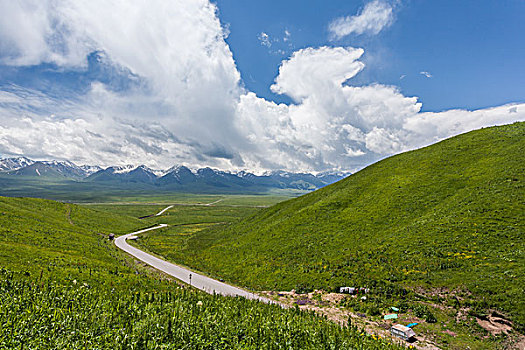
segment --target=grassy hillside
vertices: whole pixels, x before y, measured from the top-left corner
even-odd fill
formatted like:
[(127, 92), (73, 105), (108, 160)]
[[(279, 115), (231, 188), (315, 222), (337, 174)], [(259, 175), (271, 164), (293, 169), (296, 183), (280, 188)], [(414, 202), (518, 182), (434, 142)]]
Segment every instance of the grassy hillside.
[[(408, 292), (428, 295), (437, 300), (459, 308), (468, 307), (479, 315), (490, 309), (497, 309), (511, 317), (522, 331), (525, 325), (525, 187), (525, 123), (517, 123), (512, 125), (483, 129), (455, 137), (422, 149), (405, 153), (383, 160), (337, 183), (307, 195), (275, 205), (237, 223), (170, 238), (178, 248), (177, 252), (162, 254), (190, 266), (258, 290), (280, 290), (320, 288), (333, 289), (339, 286), (367, 286), (380, 293), (384, 304), (404, 299)], [(156, 252), (155, 244), (147, 248)]]
[(135, 218), (103, 212), (95, 211), (73, 205), (38, 199), (12, 198), (0, 197), (0, 265), (11, 270), (23, 272), (28, 275), (46, 275), (55, 280), (73, 279), (82, 277), (85, 281), (87, 275), (92, 275), (87, 279), (95, 283), (108, 280), (108, 273), (117, 266), (115, 257), (120, 256), (103, 237), (111, 232), (118, 233), (126, 233), (145, 226), (141, 221)]
[(44, 200), (0, 197), (0, 349), (268, 349), (395, 349), (399, 347), (363, 334), (356, 327), (347, 328), (334, 324), (312, 314), (242, 299), (213, 296), (182, 287), (147, 270), (119, 251), (103, 236), (109, 232), (122, 233), (133, 231), (148, 224), (129, 216)]

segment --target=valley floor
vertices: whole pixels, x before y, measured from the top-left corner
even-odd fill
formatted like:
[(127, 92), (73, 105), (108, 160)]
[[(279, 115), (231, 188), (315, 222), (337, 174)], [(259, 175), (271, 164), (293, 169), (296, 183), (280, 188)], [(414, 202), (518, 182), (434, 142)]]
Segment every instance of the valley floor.
[[(346, 326), (349, 322), (370, 335), (403, 345), (421, 349), (437, 349), (441, 348), (462, 349), (493, 349), (506, 347), (518, 349), (525, 338), (512, 331), (512, 327), (501, 327), (502, 323), (486, 321), (469, 315), (469, 310), (465, 308), (463, 317), (459, 319), (452, 307), (434, 301), (430, 298), (419, 298), (415, 305), (422, 305), (432, 312), (438, 320), (426, 323), (425, 315), (418, 315), (413, 310), (405, 309), (400, 312), (398, 320), (388, 321), (382, 319), (382, 314), (359, 312), (348, 306), (346, 300), (356, 297), (337, 293), (332, 293), (319, 290), (308, 292), (299, 292), (294, 291), (279, 291), (258, 292), (264, 297), (285, 307), (297, 307), (302, 310), (314, 312), (336, 323)], [(185, 207), (170, 206), (162, 209), (162, 215), (154, 215), (146, 219), (152, 223), (169, 222), (171, 227), (155, 231), (143, 232), (132, 244), (136, 247), (149, 251), (160, 257), (170, 251), (169, 260), (176, 261), (173, 257), (182, 239), (187, 239), (197, 232), (217, 224), (222, 225), (232, 220), (238, 220), (257, 210), (252, 207), (223, 207), (222, 203), (216, 202), (201, 208), (200, 204), (192, 205), (188, 203)], [(392, 338), (389, 331), (391, 326), (397, 323), (406, 324), (415, 322), (419, 324), (415, 328), (417, 335), (415, 342), (407, 343), (401, 340)], [(194, 270), (185, 270), (182, 280), (188, 284), (189, 280), (186, 275), (190, 273), (197, 274)], [(140, 210), (148, 210), (154, 214), (159, 208), (143, 206)], [(508, 340), (502, 342), (502, 336)], [(215, 279), (221, 277), (212, 275)], [(196, 222), (197, 217), (202, 221)], [(507, 338), (504, 334), (510, 334)]]
[[(332, 349), (399, 349), (398, 346), (362, 334), (355, 328), (340, 327), (315, 315), (241, 298), (231, 298), (199, 292), (168, 279), (163, 275), (139, 264), (116, 248), (108, 238), (111, 233), (121, 235), (146, 228), (152, 225), (135, 217), (115, 214), (112, 210), (96, 210), (69, 204), (36, 199), (0, 197), (0, 349), (195, 349), (319, 349), (328, 347)], [(208, 222), (213, 222), (220, 213), (234, 215), (229, 209), (214, 208)], [(185, 214), (178, 218), (192, 221), (205, 215), (201, 212), (189, 214), (184, 206)]]

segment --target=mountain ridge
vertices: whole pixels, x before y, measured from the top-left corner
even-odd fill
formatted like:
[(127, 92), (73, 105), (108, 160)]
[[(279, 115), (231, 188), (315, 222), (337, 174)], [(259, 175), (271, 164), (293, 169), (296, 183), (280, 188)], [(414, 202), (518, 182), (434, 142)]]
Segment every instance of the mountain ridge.
[(86, 165), (79, 166), (69, 161), (34, 161), (25, 157), (0, 159), (0, 175), (7, 175), (13, 177), (30, 177), (91, 183), (96, 183), (108, 185), (130, 185), (137, 184), (175, 190), (183, 190), (194, 191), (203, 188), (247, 190), (271, 188), (306, 190), (315, 190), (342, 179), (350, 173), (342, 172), (324, 172), (316, 175), (308, 173), (295, 173), (279, 170), (266, 172), (260, 176), (247, 171), (232, 172), (214, 169), (209, 167), (193, 169), (183, 165), (177, 165), (165, 170), (156, 170), (143, 165), (112, 166), (104, 168)]

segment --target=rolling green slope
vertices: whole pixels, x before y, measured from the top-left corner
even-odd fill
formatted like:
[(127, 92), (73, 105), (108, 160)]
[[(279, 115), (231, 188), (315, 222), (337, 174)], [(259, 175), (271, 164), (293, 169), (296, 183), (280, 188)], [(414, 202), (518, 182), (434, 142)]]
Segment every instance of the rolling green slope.
[(497, 309), (506, 313), (523, 329), (525, 322), (525, 187), (525, 123), (517, 123), (512, 125), (483, 129), (458, 136), (419, 150), (408, 152), (383, 160), (337, 183), (299, 198), (280, 203), (236, 224), (200, 231), (189, 238), (181, 236), (181, 251), (173, 254), (174, 260), (257, 290), (304, 288), (334, 289), (339, 286), (368, 286), (375, 289), (412, 290), (432, 292), (441, 288), (452, 297), (477, 310)]
[(313, 314), (247, 300), (210, 295), (180, 286), (148, 271), (113, 246), (104, 235), (112, 232), (125, 233), (144, 227), (144, 222), (132, 217), (44, 200), (0, 197), (0, 349), (284, 349), (402, 349), (385, 341), (364, 335), (354, 327), (342, 327)]
[(34, 276), (42, 274), (54, 280), (72, 280), (79, 277), (90, 283), (102, 283), (111, 278), (111, 274), (119, 264), (115, 258), (120, 256), (104, 236), (110, 233), (126, 233), (145, 226), (139, 219), (105, 212), (96, 211), (73, 205), (38, 199), (0, 197), (0, 266)]

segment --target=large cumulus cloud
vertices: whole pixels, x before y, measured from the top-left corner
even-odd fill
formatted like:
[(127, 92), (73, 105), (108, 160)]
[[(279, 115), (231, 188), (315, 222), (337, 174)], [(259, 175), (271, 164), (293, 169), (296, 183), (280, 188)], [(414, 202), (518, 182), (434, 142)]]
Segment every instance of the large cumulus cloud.
[[(87, 68), (87, 56), (94, 52), (101, 52), (114, 67), (122, 67), (141, 80), (141, 84), (122, 96), (108, 96), (96, 85), (98, 96), (77, 96), (106, 117), (125, 115), (127, 119), (160, 122), (172, 131), (184, 136), (187, 142), (204, 149), (210, 148), (212, 143), (226, 143), (231, 138), (237, 137), (231, 116), (240, 92), (240, 75), (235, 66), (231, 52), (223, 39), (225, 34), (216, 14), (217, 8), (206, 0), (163, 1), (159, 0), (145, 1), (138, 0), (132, 1), (37, 1), (28, 0), (19, 2), (0, 1), (0, 9), (6, 21), (0, 21), (1, 62), (5, 65), (16, 66), (38, 65), (43, 63), (52, 64), (63, 70), (81, 70)], [(1, 119), (11, 118), (5, 115)]]
[(294, 168), (314, 170), (333, 169), (356, 169), (386, 156), (427, 145), (451, 136), (481, 127), (503, 124), (525, 119), (525, 104), (518, 104), (474, 111), (452, 110), (439, 113), (420, 113), (421, 105), (415, 97), (405, 97), (396, 87), (377, 84), (366, 86), (352, 86), (352, 78), (365, 67), (359, 60), (363, 53), (362, 49), (321, 47), (317, 49), (307, 48), (294, 53), (290, 59), (282, 63), (276, 82), (271, 88), (276, 92), (286, 94), (293, 98), (296, 104), (285, 106), (262, 100), (251, 94), (243, 96), (239, 105), (238, 118), (254, 146), (261, 145), (267, 152), (258, 161), (263, 165), (283, 164), (287, 168)]
[(301, 49), (282, 63), (272, 91), (290, 96), (295, 103), (287, 105), (267, 101), (244, 89), (215, 6), (206, 0), (148, 1), (141, 0), (119, 1), (33, 1), (10, 2), (0, 0), (0, 11), (12, 21), (0, 21), (0, 62), (6, 67), (50, 65), (65, 73), (89, 69), (88, 58), (95, 52), (120, 80), (133, 80), (125, 89), (113, 90), (109, 79), (91, 82), (86, 91), (73, 91), (62, 95), (32, 88), (5, 84), (0, 94), (0, 154), (5, 155), (24, 155), (37, 158), (69, 159), (79, 163), (110, 165), (131, 163), (163, 168), (176, 164), (202, 166), (207, 165), (225, 169), (316, 171), (335, 169), (354, 170), (385, 156), (431, 143), (449, 136), (477, 128), (525, 119), (525, 104), (475, 111), (454, 110), (441, 113), (420, 113), (421, 106), (416, 97), (406, 97), (393, 85), (352, 86), (352, 78), (365, 68), (361, 60), (363, 49), (347, 47), (326, 47)]

